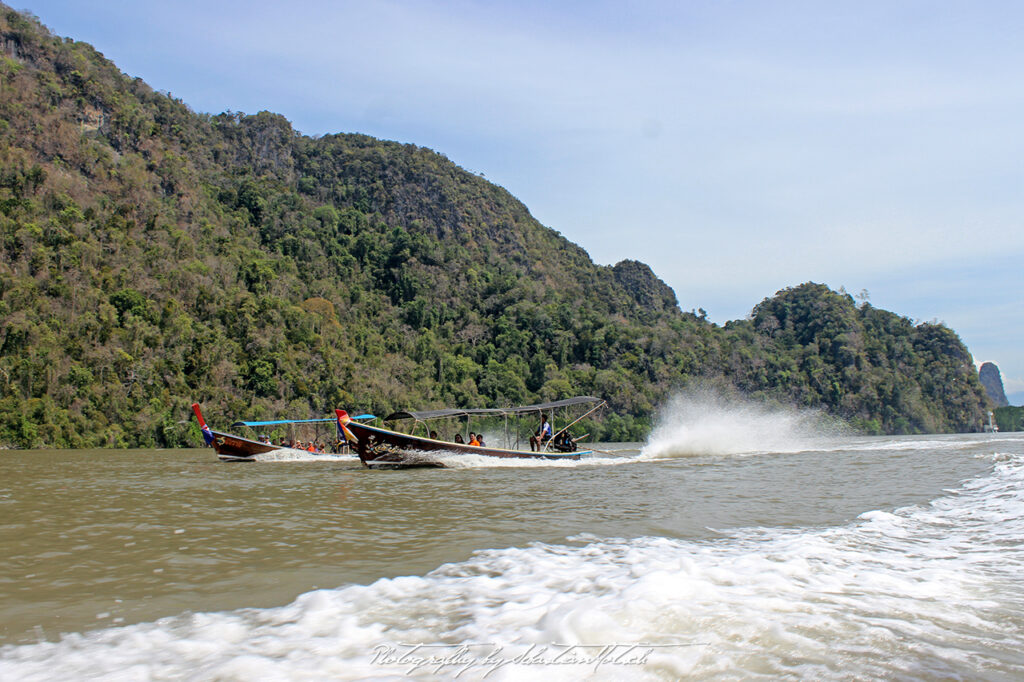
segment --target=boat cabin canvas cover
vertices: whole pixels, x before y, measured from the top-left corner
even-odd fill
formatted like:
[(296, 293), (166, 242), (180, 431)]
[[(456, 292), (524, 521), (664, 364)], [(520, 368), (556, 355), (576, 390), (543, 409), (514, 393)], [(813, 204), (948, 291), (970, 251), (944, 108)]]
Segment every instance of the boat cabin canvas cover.
[(561, 400), (525, 406), (514, 407), (469, 409), (449, 408), (433, 410), (399, 411), (385, 417), (383, 421), (393, 421), (407, 419), (422, 421), (434, 419), (470, 416), (504, 416), (528, 414), (577, 405), (597, 405), (605, 402), (601, 399), (589, 396), (580, 396)]

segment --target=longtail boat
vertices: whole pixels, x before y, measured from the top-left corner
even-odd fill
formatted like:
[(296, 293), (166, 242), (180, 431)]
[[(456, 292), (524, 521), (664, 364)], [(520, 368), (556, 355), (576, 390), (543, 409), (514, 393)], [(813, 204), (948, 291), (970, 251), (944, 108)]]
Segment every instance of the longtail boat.
[[(273, 455), (266, 455), (274, 452), (299, 454), (307, 450), (274, 444), (267, 440), (253, 439), (230, 433), (212, 430), (205, 422), (198, 403), (193, 403), (192, 408), (200, 426), (206, 445), (213, 447), (219, 459), (223, 461), (239, 462), (244, 461), (258, 461), (263, 455), (265, 459), (273, 459)], [(326, 418), (322, 419), (251, 421), (235, 421), (231, 427), (245, 427), (252, 428), (281, 425), (314, 424), (336, 422), (336, 419)], [(343, 433), (339, 428), (336, 442), (345, 443)], [(356, 418), (373, 418), (373, 415), (361, 415)]]
[[(589, 450), (578, 450), (575, 443), (583, 437), (573, 439), (569, 435), (569, 428), (605, 405), (605, 401), (588, 395), (563, 400), (519, 407), (476, 409), (459, 409), (455, 408), (396, 412), (384, 418), (384, 423), (405, 420), (414, 421), (408, 433), (357, 422), (342, 409), (336, 410), (339, 432), (357, 452), (364, 465), (373, 468), (444, 467), (453, 462), (452, 457), (468, 456), (551, 461), (579, 460), (583, 455), (592, 454)], [(501, 448), (442, 440), (426, 426), (428, 421), (465, 418), (467, 427), (471, 416), (505, 420), (505, 447)], [(508, 431), (508, 420), (528, 415), (539, 416), (554, 413), (556, 409), (582, 407), (587, 410), (580, 416), (538, 442), (535, 450), (518, 448), (519, 440), (516, 434), (514, 445)], [(422, 428), (424, 435), (415, 435), (418, 427)]]

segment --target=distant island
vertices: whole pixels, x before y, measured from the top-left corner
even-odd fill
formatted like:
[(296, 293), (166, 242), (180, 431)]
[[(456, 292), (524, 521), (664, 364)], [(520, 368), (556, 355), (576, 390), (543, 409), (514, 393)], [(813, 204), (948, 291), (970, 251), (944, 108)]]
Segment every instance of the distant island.
[(919, 323), (808, 281), (757, 303), (748, 318), (717, 326), (696, 306), (684, 313), (674, 292), (646, 265), (628, 258), (613, 266), (596, 265), (583, 249), (538, 222), (514, 196), (429, 149), (355, 134), (303, 137), (274, 112), (195, 114), (185, 103), (121, 72), (89, 44), (54, 36), (33, 17), (0, 6), (0, 447), (179, 447), (201, 443), (188, 406), (199, 400), (211, 421), (325, 416), (335, 407), (384, 413), (396, 408), (525, 404), (580, 394), (601, 395), (613, 409), (591, 429), (596, 440), (643, 439), (662, 404), (676, 391), (699, 382), (763, 401), (823, 410), (867, 433), (978, 432), (987, 419), (988, 400), (968, 351), (955, 332), (940, 324)]

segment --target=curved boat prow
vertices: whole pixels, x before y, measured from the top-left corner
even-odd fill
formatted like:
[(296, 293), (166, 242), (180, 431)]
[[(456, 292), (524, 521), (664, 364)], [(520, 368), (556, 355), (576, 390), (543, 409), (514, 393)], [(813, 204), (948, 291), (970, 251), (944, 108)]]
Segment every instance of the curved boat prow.
[(343, 440), (351, 443), (358, 444), (359, 440), (347, 426), (351, 421), (351, 419), (346, 411), (341, 409), (335, 409), (337, 417), (337, 422), (338, 440)]
[(213, 446), (214, 435), (205, 422), (198, 403), (193, 403), (192, 408), (200, 426), (205, 442), (207, 446)]
[(212, 430), (206, 423), (203, 417), (198, 403), (193, 403), (192, 408), (197, 419), (207, 446), (213, 447), (219, 458), (224, 461), (252, 461), (256, 455), (280, 449), (272, 444), (252, 440), (231, 434)]

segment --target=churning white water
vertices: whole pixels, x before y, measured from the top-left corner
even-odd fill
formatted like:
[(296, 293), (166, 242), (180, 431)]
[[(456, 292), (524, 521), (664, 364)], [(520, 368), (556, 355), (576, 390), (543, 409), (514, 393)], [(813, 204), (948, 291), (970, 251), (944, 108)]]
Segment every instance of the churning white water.
[(843, 434), (843, 428), (817, 411), (775, 407), (737, 397), (731, 397), (707, 387), (698, 387), (678, 394), (667, 403), (642, 453), (645, 458), (664, 458), (703, 455), (749, 454), (761, 452), (791, 452), (817, 448), (826, 442)]
[(319, 453), (310, 452), (293, 448), (280, 448), (280, 449), (258, 454), (253, 459), (258, 462), (330, 462), (334, 461), (343, 462), (353, 462), (358, 461), (358, 456), (349, 454)]

